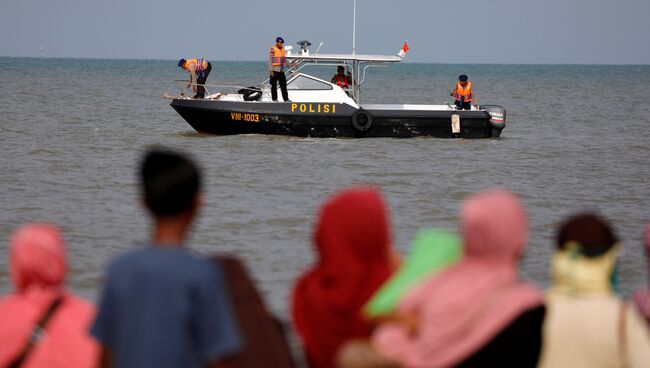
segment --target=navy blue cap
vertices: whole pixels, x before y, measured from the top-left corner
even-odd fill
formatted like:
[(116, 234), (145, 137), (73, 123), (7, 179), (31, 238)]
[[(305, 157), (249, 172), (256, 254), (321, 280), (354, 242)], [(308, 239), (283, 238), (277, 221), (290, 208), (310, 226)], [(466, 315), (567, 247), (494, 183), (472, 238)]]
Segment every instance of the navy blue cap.
[(178, 63), (179, 68), (180, 67), (183, 67), (184, 63), (185, 65), (186, 60), (184, 59), (180, 59)]
[(466, 82), (468, 80), (468, 76), (464, 74), (462, 74), (458, 77), (460, 82)]
[(284, 43), (284, 39), (281, 37), (277, 37), (276, 40), (276, 42), (280, 42)]

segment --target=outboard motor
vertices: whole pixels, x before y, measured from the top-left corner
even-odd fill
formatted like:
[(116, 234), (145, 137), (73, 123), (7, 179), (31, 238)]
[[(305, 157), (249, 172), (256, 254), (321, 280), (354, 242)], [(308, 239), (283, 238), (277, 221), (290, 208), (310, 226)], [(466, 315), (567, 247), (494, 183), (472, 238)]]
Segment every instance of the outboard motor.
[(499, 137), (504, 127), (505, 129), (506, 115), (506, 109), (499, 105), (482, 105), (479, 107), (489, 113), (491, 117), (490, 122), (492, 130), (492, 137)]

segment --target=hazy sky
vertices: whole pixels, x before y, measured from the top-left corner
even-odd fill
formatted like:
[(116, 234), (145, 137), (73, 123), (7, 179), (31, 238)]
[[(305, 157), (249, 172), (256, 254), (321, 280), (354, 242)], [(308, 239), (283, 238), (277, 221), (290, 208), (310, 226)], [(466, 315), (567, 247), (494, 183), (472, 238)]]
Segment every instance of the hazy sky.
[[(216, 60), (264, 60), (276, 35), (282, 35), (289, 45), (306, 38), (316, 46), (323, 40), (322, 53), (351, 52), (352, 16), (352, 0), (191, 0), (0, 0), (0, 56), (38, 56), (42, 46), (46, 57), (65, 57), (171, 59), (200, 56)], [(414, 62), (465, 63), (549, 63), (650, 64), (650, 0), (464, 0), (454, 1), (422, 0), (357, 0), (357, 53), (394, 54), (406, 39), (412, 47), (407, 59)]]

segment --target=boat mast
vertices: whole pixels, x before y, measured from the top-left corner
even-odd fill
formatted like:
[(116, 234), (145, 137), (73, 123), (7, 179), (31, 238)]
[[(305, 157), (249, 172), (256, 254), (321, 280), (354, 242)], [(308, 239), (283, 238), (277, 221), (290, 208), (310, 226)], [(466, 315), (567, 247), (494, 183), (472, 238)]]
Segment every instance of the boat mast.
[(356, 47), (355, 48), (356, 38), (356, 0), (353, 0), (353, 30), (352, 39), (353, 37), (352, 44), (352, 55), (355, 55)]

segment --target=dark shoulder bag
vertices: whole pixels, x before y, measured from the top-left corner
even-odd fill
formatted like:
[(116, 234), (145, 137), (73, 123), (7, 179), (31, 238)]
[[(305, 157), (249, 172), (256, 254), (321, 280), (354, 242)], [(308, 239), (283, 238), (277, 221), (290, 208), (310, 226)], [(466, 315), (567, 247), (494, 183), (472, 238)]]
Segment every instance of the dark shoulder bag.
[(268, 311), (253, 282), (242, 263), (237, 258), (226, 256), (217, 256), (213, 260), (221, 266), (226, 276), (229, 294), (238, 325), (244, 344), (243, 351), (229, 359), (231, 367), (240, 368), (271, 366), (279, 368), (291, 368), (295, 367), (290, 348), (282, 326)]
[(17, 368), (21, 366), (42, 338), (45, 331), (45, 328), (48, 322), (63, 300), (63, 296), (59, 296), (53, 300), (53, 301), (34, 327), (29, 335), (28, 340), (18, 356), (6, 367), (10, 368)]

